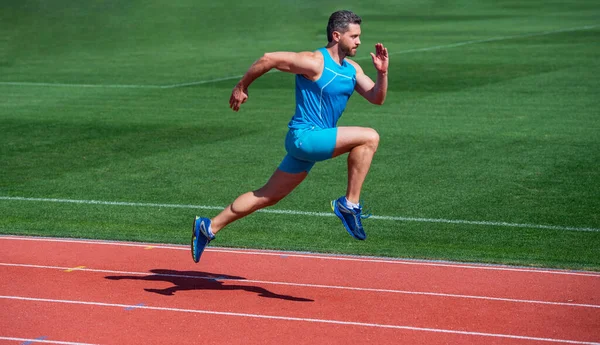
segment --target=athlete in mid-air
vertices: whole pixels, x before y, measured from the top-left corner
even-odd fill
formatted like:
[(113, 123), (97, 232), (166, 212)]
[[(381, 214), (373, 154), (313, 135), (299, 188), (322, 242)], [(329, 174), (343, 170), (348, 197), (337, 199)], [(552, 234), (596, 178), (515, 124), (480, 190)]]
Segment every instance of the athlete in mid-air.
[(371, 103), (381, 105), (386, 98), (388, 82), (387, 74), (389, 62), (387, 49), (380, 43), (375, 44), (375, 53), (371, 53), (373, 64), (378, 74), (375, 83), (357, 63), (346, 57), (354, 57), (361, 42), (361, 18), (350, 11), (343, 10), (332, 13), (327, 24), (328, 45), (313, 52), (276, 52), (266, 53), (252, 65), (234, 88), (229, 101), (231, 109), (238, 111), (248, 98), (248, 88), (252, 82), (274, 68), (280, 71), (296, 74), (296, 111), (288, 125), (289, 130), (284, 142), (287, 154), (266, 184), (259, 189), (240, 195), (220, 213), (212, 219), (200, 217), (195, 218), (191, 245), (193, 260), (197, 263), (205, 247), (226, 225), (255, 211), (275, 204), (286, 196), (305, 179), (315, 162), (326, 160), (347, 153), (348, 179), (346, 194), (331, 202), (332, 208), (350, 235), (363, 241), (366, 237), (361, 221), (363, 209), (359, 203), (362, 186), (379, 143), (379, 135), (374, 129), (362, 127), (336, 127), (337, 122), (344, 110), (349, 98), (355, 90)]

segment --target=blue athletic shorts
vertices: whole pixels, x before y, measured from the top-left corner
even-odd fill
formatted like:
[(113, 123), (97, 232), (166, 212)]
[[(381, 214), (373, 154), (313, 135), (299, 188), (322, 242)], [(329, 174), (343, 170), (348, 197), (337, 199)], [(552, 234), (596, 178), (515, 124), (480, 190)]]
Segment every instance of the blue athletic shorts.
[(309, 172), (316, 162), (331, 159), (335, 148), (337, 133), (337, 128), (331, 128), (323, 129), (316, 127), (310, 127), (301, 129), (290, 129), (287, 134), (285, 141), (285, 146), (287, 154), (279, 166), (280, 170), (289, 173)]

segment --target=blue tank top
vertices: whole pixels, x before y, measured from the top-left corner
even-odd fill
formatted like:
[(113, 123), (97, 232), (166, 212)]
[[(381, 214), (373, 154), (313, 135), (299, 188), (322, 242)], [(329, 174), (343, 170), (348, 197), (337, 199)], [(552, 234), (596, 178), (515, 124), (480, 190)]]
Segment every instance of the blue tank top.
[(345, 108), (348, 100), (353, 93), (356, 82), (356, 68), (345, 60), (341, 66), (333, 60), (326, 48), (320, 48), (319, 51), (323, 54), (324, 60), (324, 66), (322, 74), (320, 78), (314, 82), (306, 78), (302, 75), (296, 75), (295, 81), (296, 107), (295, 113), (288, 125), (290, 129), (300, 129), (317, 126), (324, 129), (335, 127)]

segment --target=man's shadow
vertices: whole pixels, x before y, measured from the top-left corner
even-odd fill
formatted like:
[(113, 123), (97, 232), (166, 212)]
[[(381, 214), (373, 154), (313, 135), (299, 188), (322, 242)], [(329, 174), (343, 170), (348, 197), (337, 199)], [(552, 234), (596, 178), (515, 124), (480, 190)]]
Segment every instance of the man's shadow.
[(151, 281), (170, 282), (174, 286), (163, 289), (158, 289), (146, 288), (145, 291), (156, 293), (167, 296), (173, 296), (177, 291), (200, 290), (211, 290), (228, 291), (241, 290), (256, 293), (260, 297), (281, 299), (290, 301), (307, 302), (314, 302), (314, 300), (286, 295), (280, 295), (258, 286), (233, 284), (223, 284), (228, 281), (242, 281), (247, 279), (243, 277), (224, 275), (193, 271), (179, 271), (163, 269), (153, 269), (149, 275), (143, 276), (106, 276), (105, 278), (111, 280), (136, 280)]

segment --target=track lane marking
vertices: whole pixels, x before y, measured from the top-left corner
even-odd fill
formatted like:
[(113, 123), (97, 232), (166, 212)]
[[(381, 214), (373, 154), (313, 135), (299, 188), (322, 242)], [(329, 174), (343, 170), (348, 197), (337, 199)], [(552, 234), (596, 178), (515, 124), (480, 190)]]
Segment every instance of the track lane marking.
[(85, 266), (76, 266), (78, 267), (67, 268), (63, 268), (64, 270), (64, 272), (70, 273), (70, 272), (82, 270), (83, 269), (87, 267)]
[[(593, 277), (600, 278), (600, 273), (583, 271), (540, 268), (535, 268), (513, 267), (501, 265), (469, 263), (459, 263), (448, 261), (399, 259), (364, 256), (356, 256), (336, 254), (311, 253), (307, 253), (277, 250), (240, 249), (210, 247), (205, 250), (206, 252), (249, 255), (281, 256), (283, 253), (288, 258), (292, 257), (322, 260), (347, 261), (391, 264), (425, 266), (442, 267), (464, 269), (476, 269), (515, 272), (550, 274), (567, 275)], [(67, 243), (102, 245), (108, 245), (128, 247), (140, 247), (145, 248), (149, 244), (127, 242), (75, 239), (40, 237), (28, 237), (9, 235), (0, 235), (0, 240), (14, 240)], [(190, 251), (189, 246), (184, 246), (164, 245), (154, 244), (154, 249)]]
[[(600, 309), (600, 305), (567, 302), (545, 301), (483, 296), (416, 291), (374, 288), (366, 288), (347, 286), (287, 282), (246, 279), (229, 279), (222, 277), (204, 277), (192, 275), (178, 274), (169, 274), (146, 272), (137, 272), (87, 268), (78, 268), (78, 271), (136, 276), (146, 276), (169, 277), (192, 279), (215, 280), (225, 282), (238, 282), (297, 287), (321, 289), (344, 290), (350, 291), (414, 295), (439, 297), (465, 299), (469, 299), (515, 303), (533, 304), (557, 306), (568, 307), (575, 307)], [(0, 266), (8, 267), (27, 268), (49, 269), (54, 270), (65, 270), (65, 267), (27, 264), (7, 263), (0, 262)]]
[(8, 296), (0, 295), (0, 299), (11, 300), (36, 302), (70, 304), (77, 305), (112, 307), (124, 309), (134, 307), (139, 310), (144, 309), (146, 310), (201, 314), (249, 318), (260, 319), (315, 323), (349, 326), (377, 328), (403, 330), (461, 335), (513, 339), (559, 343), (589, 345), (600, 345), (600, 343), (583, 341), (550, 338), (534, 337), (518, 335), (463, 331), (435, 328), (415, 327), (403, 325), (396, 325), (348, 321), (324, 319), (292, 317), (272, 315), (244, 313), (228, 312), (194, 309), (189, 309), (165, 307), (154, 306), (121, 304), (90, 301), (83, 301), (52, 299), (26, 297), (24, 296)]
[(0, 336), (0, 340), (5, 340), (9, 341), (22, 342), (23, 344), (27, 344), (42, 343), (51, 344), (72, 345), (96, 345), (94, 344), (84, 343), (53, 340), (43, 339), (39, 338), (33, 339), (16, 337)]

